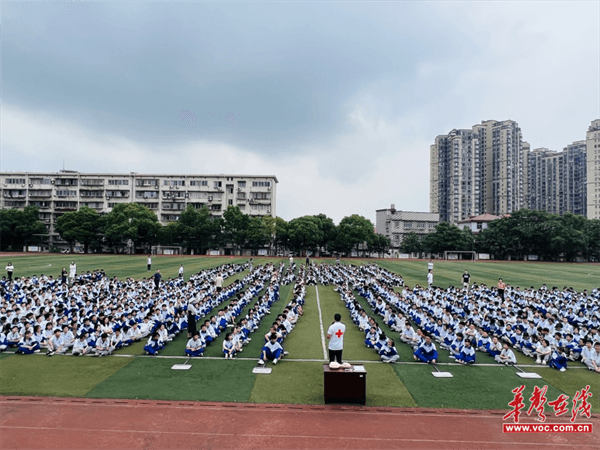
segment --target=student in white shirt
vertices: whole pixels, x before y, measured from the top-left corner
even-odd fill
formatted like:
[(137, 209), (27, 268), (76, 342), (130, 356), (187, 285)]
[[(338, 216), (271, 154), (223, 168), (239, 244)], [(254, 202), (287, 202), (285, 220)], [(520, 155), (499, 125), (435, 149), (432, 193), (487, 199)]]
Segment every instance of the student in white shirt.
[(90, 352), (91, 347), (89, 346), (87, 342), (87, 338), (85, 333), (81, 333), (79, 337), (74, 343), (72, 353), (72, 355), (76, 356), (80, 356), (85, 355), (89, 352)]
[(507, 343), (504, 343), (503, 348), (503, 349), (500, 354), (495, 356), (495, 360), (499, 363), (507, 365), (512, 365), (516, 364), (516, 357), (514, 353)]
[(257, 362), (261, 365), (263, 365), (269, 360), (273, 361), (273, 364), (277, 364), (283, 355), (283, 348), (277, 340), (278, 338), (277, 334), (273, 333), (270, 336), (269, 341), (263, 346), (260, 360)]
[(329, 356), (330, 362), (336, 361), (340, 364), (342, 364), (343, 342), (346, 327), (341, 321), (341, 316), (338, 312), (334, 316), (334, 321), (328, 329), (327, 334), (327, 338), (329, 341)]

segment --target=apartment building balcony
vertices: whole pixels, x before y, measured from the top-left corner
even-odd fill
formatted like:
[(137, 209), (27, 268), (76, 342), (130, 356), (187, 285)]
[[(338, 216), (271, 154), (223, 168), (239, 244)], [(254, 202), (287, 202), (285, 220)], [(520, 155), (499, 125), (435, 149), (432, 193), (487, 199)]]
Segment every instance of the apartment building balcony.
[(29, 198), (51, 198), (52, 196), (52, 191), (49, 190), (45, 191), (34, 191), (30, 190), (28, 193)]

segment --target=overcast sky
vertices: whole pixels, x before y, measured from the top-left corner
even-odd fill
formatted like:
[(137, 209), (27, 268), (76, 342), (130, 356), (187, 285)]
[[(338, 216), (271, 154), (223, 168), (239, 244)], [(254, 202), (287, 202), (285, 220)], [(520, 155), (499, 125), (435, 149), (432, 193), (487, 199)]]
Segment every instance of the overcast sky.
[(1, 171), (57, 171), (63, 168), (87, 172), (274, 174), (279, 178), (277, 214), (287, 220), (306, 214), (325, 213), (336, 221), (355, 212), (375, 221), (375, 211), (394, 203), (399, 210), (429, 211), (429, 148), (437, 135), (492, 119), (517, 121), (532, 148), (543, 147), (559, 150), (569, 143), (583, 139), (591, 121), (600, 117), (600, 2), (593, 1), (436, 2), (292, 3), (270, 2), (200, 3), (132, 2), (4, 2), (1, 7), (2, 52)]

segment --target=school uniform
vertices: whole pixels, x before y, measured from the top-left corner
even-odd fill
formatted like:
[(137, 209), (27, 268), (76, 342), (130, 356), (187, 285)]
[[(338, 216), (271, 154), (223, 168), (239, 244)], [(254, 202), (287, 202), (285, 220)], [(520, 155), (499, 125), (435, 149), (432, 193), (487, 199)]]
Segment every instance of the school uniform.
[(89, 348), (89, 346), (86, 340), (81, 341), (80, 339), (77, 339), (74, 343), (72, 351), (72, 355), (81, 355), (85, 353), (86, 353)]
[(155, 340), (151, 337), (148, 341), (146, 346), (144, 346), (144, 351), (151, 355), (156, 355), (161, 348), (160, 341), (159, 339)]
[(390, 346), (386, 344), (387, 345), (383, 346), (379, 352), (379, 354), (383, 362), (390, 363), (394, 363), (399, 360), (400, 356), (395, 346), (390, 347)]
[(463, 346), (460, 353), (459, 354), (456, 358), (456, 360), (459, 360), (464, 362), (465, 363), (471, 364), (475, 363), (476, 359), (476, 354), (475, 349), (471, 346), (472, 347)]
[(427, 363), (431, 362), (433, 360), (437, 361), (438, 357), (438, 353), (435, 345), (432, 341), (429, 345), (424, 340), (416, 350), (415, 349), (414, 355), (421, 361)]
[[(497, 362), (502, 363), (516, 364), (516, 357), (513, 351), (509, 348), (510, 349), (503, 349), (500, 353), (500, 354), (495, 356), (494, 358)], [(501, 357), (501, 356), (505, 358), (501, 358)]]
[(264, 345), (262, 349), (263, 353), (267, 360), (271, 360), (272, 361), (276, 359), (280, 359), (283, 354), (283, 348), (279, 342), (273, 343), (270, 341)]
[(234, 345), (233, 341), (225, 340), (223, 343), (223, 352), (224, 356), (228, 356), (229, 355), (234, 356), (236, 352), (235, 353)]
[(553, 350), (549, 363), (549, 367), (554, 368), (561, 371), (565, 371), (567, 368), (567, 361), (568, 361), (565, 355), (555, 350), (554, 352)]
[[(35, 351), (40, 349), (39, 345), (35, 339), (31, 337), (32, 338), (24, 338), (19, 342), (19, 346), (17, 352), (23, 354), (33, 354)], [(28, 347), (33, 347), (31, 348)]]
[(197, 357), (203, 355), (204, 349), (203, 341), (199, 337), (196, 339), (192, 338), (188, 340), (186, 347), (185, 352), (188, 356)]

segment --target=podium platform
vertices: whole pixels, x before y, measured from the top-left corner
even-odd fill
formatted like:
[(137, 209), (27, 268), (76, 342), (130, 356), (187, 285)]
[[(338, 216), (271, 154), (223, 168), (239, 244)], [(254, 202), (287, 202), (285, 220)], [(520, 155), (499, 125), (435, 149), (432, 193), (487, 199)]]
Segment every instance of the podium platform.
[(325, 403), (343, 403), (360, 404), (364, 405), (366, 402), (366, 379), (367, 373), (363, 366), (352, 366), (352, 369), (331, 369), (328, 364), (323, 364), (324, 376), (324, 399)]

